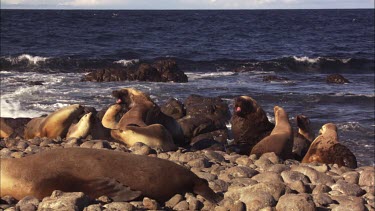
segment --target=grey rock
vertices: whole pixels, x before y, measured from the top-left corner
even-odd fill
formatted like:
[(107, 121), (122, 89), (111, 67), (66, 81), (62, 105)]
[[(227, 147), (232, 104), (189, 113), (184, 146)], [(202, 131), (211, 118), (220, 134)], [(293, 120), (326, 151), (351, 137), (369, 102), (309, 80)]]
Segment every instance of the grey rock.
[(304, 166), (292, 166), (291, 169), (292, 171), (296, 171), (302, 173), (308, 177), (312, 184), (323, 184), (330, 185), (334, 183), (335, 181), (329, 176), (324, 173), (319, 172), (314, 169), (310, 167)]
[(210, 188), (216, 192), (226, 192), (228, 189), (228, 183), (222, 180), (218, 179), (219, 180), (215, 180), (209, 183)]
[(204, 158), (199, 158), (192, 160), (186, 163), (191, 167), (200, 168), (206, 168), (210, 167), (210, 163), (207, 158), (206, 158), (202, 157)]
[(110, 203), (102, 206), (105, 208), (111, 211), (120, 211), (125, 210), (130, 211), (135, 210), (135, 208), (131, 203), (125, 202), (114, 202)]
[(362, 171), (359, 178), (359, 185), (362, 186), (375, 186), (375, 172), (374, 168), (373, 170), (369, 170), (365, 169), (367, 170)]
[(280, 197), (281, 195), (285, 194), (286, 188), (284, 184), (282, 183), (259, 183), (254, 185), (245, 187), (229, 187), (227, 192), (225, 193), (225, 197), (230, 197), (235, 200), (239, 200), (242, 196), (246, 197), (248, 195), (255, 194), (260, 192), (264, 192), (268, 193), (273, 196), (273, 198), (277, 201)]
[(227, 160), (231, 163), (235, 163), (238, 158), (242, 156), (241, 155), (234, 153), (229, 155), (227, 154), (224, 155), (225, 160)]
[(288, 183), (287, 186), (290, 187), (290, 189), (296, 191), (298, 193), (304, 193), (308, 192), (307, 189), (304, 184), (300, 181), (295, 181), (291, 183)]
[(280, 174), (281, 172), (290, 170), (290, 167), (285, 165), (286, 164), (276, 164), (271, 166), (267, 169), (266, 170), (270, 172), (274, 172)]
[(247, 186), (251, 186), (257, 184), (258, 182), (250, 178), (235, 178), (231, 180), (232, 185), (237, 185), (243, 187)]
[(338, 191), (346, 195), (353, 196), (360, 196), (364, 194), (366, 192), (362, 189), (356, 184), (349, 183), (343, 180), (338, 180), (336, 184), (332, 185), (331, 187), (333, 191)]
[(37, 208), (40, 202), (38, 199), (32, 196), (27, 196), (23, 198), (16, 204), (16, 209), (19, 210), (37, 210)]
[(315, 211), (315, 205), (311, 196), (307, 194), (287, 194), (282, 196), (281, 196), (275, 208), (279, 211), (302, 210), (307, 211)]
[(261, 182), (275, 182), (282, 183), (284, 182), (282, 177), (278, 174), (274, 172), (265, 172), (256, 175), (252, 177), (252, 179), (260, 183)]
[(236, 178), (250, 178), (259, 173), (258, 172), (258, 171), (252, 169), (247, 167), (239, 166), (234, 166), (236, 167), (229, 168), (227, 171), (227, 173), (231, 176), (235, 177)]
[(331, 191), (332, 189), (328, 186), (324, 184), (318, 184), (313, 190), (312, 194), (316, 194), (327, 193)]
[(44, 198), (42, 202), (39, 205), (38, 210), (42, 211), (53, 210), (82, 210), (86, 205), (87, 207), (90, 201), (88, 196), (81, 192), (77, 192), (65, 193), (61, 191), (55, 190), (50, 197), (48, 197)]
[(260, 159), (258, 160), (257, 160), (253, 163), (262, 171), (264, 171), (271, 167), (273, 164), (270, 160), (266, 159)]
[(344, 172), (346, 173), (342, 174), (342, 176), (345, 180), (346, 181), (349, 183), (356, 184), (358, 184), (359, 180), (359, 173), (354, 171), (350, 171), (348, 172)]
[(365, 209), (364, 203), (365, 203), (364, 199), (360, 197), (350, 196), (345, 196), (342, 195), (338, 196), (331, 196), (331, 198), (339, 203), (339, 205), (334, 207), (332, 210), (333, 210), (340, 211), (338, 210), (364, 211)]
[(324, 207), (328, 206), (328, 205), (333, 203), (333, 201), (328, 194), (324, 193), (320, 194), (314, 194), (312, 195), (313, 199), (314, 202), (317, 207), (321, 207), (322, 206)]
[(276, 202), (273, 196), (269, 193), (260, 191), (261, 192), (252, 192), (248, 194), (242, 194), (240, 197), (240, 201), (244, 202), (246, 204), (246, 208), (249, 210), (257, 210), (262, 209), (262, 208), (271, 206), (271, 207), (276, 205)]
[(258, 159), (267, 159), (273, 163), (274, 164), (279, 164), (283, 161), (273, 152), (270, 152), (262, 154), (260, 158)]
[(283, 171), (282, 173), (281, 171), (281, 176), (285, 183), (292, 183), (296, 181), (301, 181), (305, 184), (310, 183), (310, 180), (302, 173), (295, 171)]
[(205, 155), (210, 161), (215, 162), (220, 162), (218, 163), (225, 161), (225, 160), (224, 156), (220, 154), (217, 152), (209, 150), (207, 150), (203, 153), (205, 153)]
[(212, 181), (218, 178), (217, 177), (217, 176), (213, 174), (205, 172), (193, 172), (199, 177), (205, 179), (208, 181)]

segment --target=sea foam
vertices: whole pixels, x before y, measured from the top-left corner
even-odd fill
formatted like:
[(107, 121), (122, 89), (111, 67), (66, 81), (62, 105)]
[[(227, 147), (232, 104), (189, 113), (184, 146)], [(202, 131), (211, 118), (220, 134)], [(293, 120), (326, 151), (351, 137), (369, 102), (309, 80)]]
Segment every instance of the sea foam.
[(23, 61), (27, 61), (29, 64), (36, 65), (41, 62), (45, 62), (45, 61), (50, 58), (48, 57), (33, 56), (31, 55), (27, 54), (23, 54), (17, 57), (8, 57), (5, 59), (9, 61), (13, 64), (16, 64)]

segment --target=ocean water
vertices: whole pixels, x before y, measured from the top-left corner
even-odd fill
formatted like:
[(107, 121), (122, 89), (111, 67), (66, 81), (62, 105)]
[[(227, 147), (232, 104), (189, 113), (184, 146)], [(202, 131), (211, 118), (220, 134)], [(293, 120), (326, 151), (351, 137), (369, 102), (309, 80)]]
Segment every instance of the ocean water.
[[(36, 117), (74, 103), (92, 106), (99, 110), (113, 103), (114, 99), (110, 95), (112, 90), (127, 87), (134, 87), (146, 92), (160, 105), (172, 97), (182, 100), (192, 94), (222, 97), (232, 107), (233, 98), (240, 95), (249, 95), (256, 99), (266, 111), (270, 119), (273, 120), (273, 105), (280, 105), (287, 111), (292, 123), (297, 113), (309, 116), (316, 134), (323, 124), (332, 122), (338, 125), (340, 141), (351, 149), (357, 157), (360, 165), (374, 165), (375, 143), (374, 88), (374, 11), (370, 10), (290, 10), (178, 11), (134, 11), (26, 10), (1, 10), (1, 29), (0, 76), (1, 104), (0, 117)], [(87, 82), (80, 82), (80, 78), (90, 69), (132, 65), (143, 62), (151, 62), (164, 58), (173, 58), (188, 76), (189, 83), (115, 82), (101, 83)], [(345, 84), (326, 84), (325, 79), (327, 74), (340, 73), (352, 83)], [(263, 82), (263, 76), (274, 75), (290, 79), (278, 82)], [(39, 86), (29, 85), (33, 81), (42, 81), (43, 85)]]

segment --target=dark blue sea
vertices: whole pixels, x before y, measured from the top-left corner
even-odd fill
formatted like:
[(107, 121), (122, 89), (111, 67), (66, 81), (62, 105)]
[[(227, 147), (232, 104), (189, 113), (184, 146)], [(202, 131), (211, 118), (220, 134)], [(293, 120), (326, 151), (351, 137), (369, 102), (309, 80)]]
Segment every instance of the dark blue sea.
[[(163, 11), (69, 10), (1, 10), (1, 50), (0, 54), (1, 98), (1, 117), (35, 117), (73, 103), (79, 103), (101, 109), (114, 102), (110, 94), (112, 90), (125, 87), (134, 87), (149, 93), (156, 102), (161, 104), (171, 97), (183, 100), (191, 94), (222, 97), (232, 107), (233, 98), (240, 95), (249, 95), (256, 99), (266, 111), (270, 119), (273, 120), (273, 105), (280, 105), (287, 111), (292, 123), (296, 114), (303, 114), (310, 117), (316, 133), (323, 124), (332, 122), (338, 125), (340, 141), (351, 149), (357, 157), (360, 165), (374, 165), (375, 144), (374, 91), (374, 44), (374, 9), (357, 9), (355, 10), (228, 10), (224, 11), (212, 10)], [(79, 81), (87, 69), (106, 68), (145, 62), (151, 62), (164, 58), (176, 59), (178, 66), (188, 75), (189, 83), (117, 82), (98, 83)], [(327, 84), (325, 80), (328, 74), (340, 73), (351, 82), (344, 84)], [(275, 75), (289, 79), (276, 82), (263, 82), (263, 76)], [(43, 86), (29, 85), (30, 81), (43, 81)]]

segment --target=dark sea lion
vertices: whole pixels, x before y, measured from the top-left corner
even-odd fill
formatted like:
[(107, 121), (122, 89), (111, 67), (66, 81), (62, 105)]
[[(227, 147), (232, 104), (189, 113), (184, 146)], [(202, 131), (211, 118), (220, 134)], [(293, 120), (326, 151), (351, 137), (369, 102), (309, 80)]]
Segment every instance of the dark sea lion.
[(266, 113), (256, 101), (252, 98), (248, 96), (240, 96), (235, 99), (234, 104), (234, 108), (233, 115), (231, 119), (232, 131), (234, 139), (232, 144), (239, 147), (239, 153), (249, 155), (250, 151), (259, 141), (270, 134), (274, 127), (273, 123), (269, 122)]
[(30, 118), (6, 118), (0, 117), (0, 138), (15, 137), (20, 136), (18, 137), (23, 137), (24, 135), (24, 131), (25, 125), (32, 119)]
[(293, 157), (292, 155), (293, 141), (293, 131), (291, 125), (290, 125), (288, 116), (284, 109), (278, 106), (274, 106), (275, 120), (275, 126), (270, 135), (264, 138), (252, 148), (251, 154), (256, 154), (259, 158), (263, 154), (269, 152), (273, 152), (281, 158), (285, 160), (285, 159), (289, 159)]
[(53, 190), (60, 190), (66, 192), (83, 192), (87, 194), (92, 198), (96, 198), (103, 195), (107, 195), (116, 201), (129, 201), (144, 196), (155, 199), (160, 202), (164, 202), (173, 196), (178, 193), (183, 194), (187, 192), (193, 192), (202, 196), (212, 202), (219, 202), (222, 198), (209, 188), (207, 181), (200, 178), (187, 169), (170, 161), (152, 157), (121, 152), (105, 150), (77, 148), (70, 148), (68, 149), (55, 149), (42, 152), (22, 158), (16, 158), (1, 159), (1, 196), (10, 195), (19, 200), (26, 196), (33, 196), (41, 200), (45, 197), (51, 194)]
[(166, 129), (163, 125), (157, 124), (153, 124), (151, 125), (142, 127), (134, 126), (127, 126), (123, 129), (111, 130), (111, 136), (115, 139), (123, 142), (130, 147), (134, 145), (135, 143), (140, 142), (145, 144), (152, 148), (161, 150), (162, 152), (176, 150), (177, 148), (173, 141), (173, 139), (171, 135)]
[(302, 163), (307, 163), (316, 162), (330, 164), (336, 164), (340, 166), (345, 166), (351, 168), (357, 168), (357, 161), (355, 155), (345, 146), (339, 143), (336, 125), (332, 123), (324, 124), (320, 130), (320, 134), (312, 143), (308, 151), (302, 161)]
[(24, 136), (27, 140), (36, 137), (42, 137), (55, 138), (59, 136), (64, 138), (70, 126), (76, 118), (77, 119), (83, 112), (83, 107), (78, 104), (68, 106), (64, 107), (50, 114), (46, 117), (40, 117), (32, 119), (26, 126)]
[(294, 131), (294, 135), (293, 154), (295, 159), (299, 161), (301, 161), (307, 152), (311, 144), (314, 139), (314, 133), (311, 127), (311, 124), (309, 118), (303, 115), (297, 115), (296, 118), (296, 122), (298, 129), (298, 131)]
[[(160, 107), (154, 103), (148, 95), (138, 90), (131, 88), (124, 88), (124, 89), (113, 91), (112, 94), (116, 99), (116, 103), (120, 105), (125, 107), (128, 111), (125, 113), (117, 124), (113, 122), (117, 113), (113, 112), (108, 114), (106, 113), (102, 121), (103, 125), (114, 127), (114, 129), (120, 129), (124, 128), (129, 125), (134, 126), (134, 125), (142, 127), (153, 124), (160, 124), (164, 126), (171, 134), (175, 143), (181, 146), (185, 141), (182, 130), (180, 126), (175, 119), (161, 112)], [(112, 111), (120, 111), (118, 107)]]
[(86, 138), (88, 134), (89, 135), (91, 127), (91, 124), (92, 112), (90, 112), (81, 117), (81, 118), (78, 123), (74, 124), (72, 124), (69, 128), (66, 138)]

